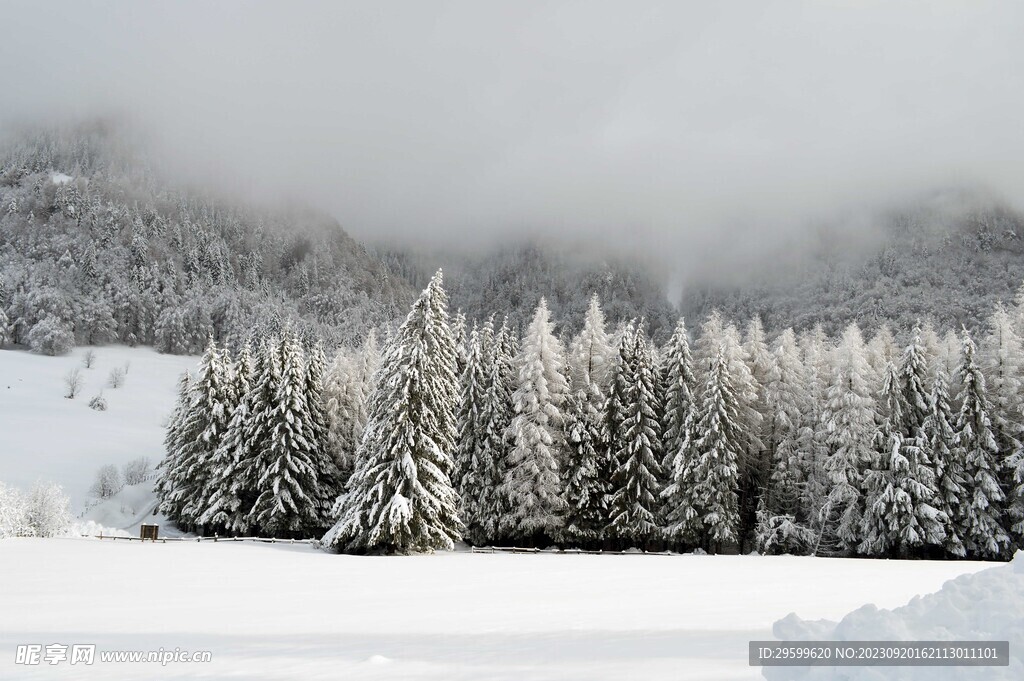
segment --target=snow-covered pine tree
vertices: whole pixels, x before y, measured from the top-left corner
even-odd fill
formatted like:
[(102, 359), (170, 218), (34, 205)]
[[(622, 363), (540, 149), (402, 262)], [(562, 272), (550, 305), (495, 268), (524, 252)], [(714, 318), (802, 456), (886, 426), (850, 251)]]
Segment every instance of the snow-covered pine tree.
[(515, 367), (515, 356), (517, 352), (517, 344), (506, 319), (493, 339), (493, 356), (487, 381), (487, 390), (483, 398), (483, 413), (481, 421), (483, 435), (480, 444), (483, 455), (482, 460), (490, 463), (492, 467), (489, 480), (489, 487), (481, 486), (481, 507), (486, 510), (486, 522), (480, 522), (486, 535), (486, 543), (494, 543), (501, 539), (499, 523), (510, 511), (511, 501), (504, 496), (502, 486), (507, 476), (510, 444), (508, 436), (514, 414), (513, 395), (517, 374)]
[(307, 431), (307, 438), (311, 445), (311, 459), (316, 470), (320, 495), (318, 500), (319, 528), (329, 527), (334, 523), (333, 507), (336, 500), (343, 490), (343, 482), (337, 464), (330, 447), (329, 428), (324, 387), (326, 360), (322, 345), (317, 342), (309, 354), (305, 374), (305, 397), (310, 415)]
[(887, 413), (878, 435), (880, 449), (864, 478), (865, 508), (861, 524), (861, 541), (857, 550), (866, 555), (906, 557), (926, 545), (940, 546), (945, 538), (944, 526), (949, 520), (937, 507), (938, 502), (934, 471), (929, 460), (923, 430), (928, 411), (923, 386), (927, 371), (919, 331), (916, 327), (912, 341), (905, 351), (899, 371), (890, 361), (886, 369), (883, 392)]
[(234, 399), (234, 403), (232, 406), (232, 414), (237, 407), (243, 402), (251, 387), (253, 375), (253, 362), (251, 344), (247, 341), (243, 343), (233, 364), (233, 369), (232, 373), (233, 383), (232, 395)]
[(455, 458), (456, 472), (452, 482), (461, 499), (460, 516), (465, 526), (465, 538), (471, 545), (484, 545), (491, 536), (490, 498), (493, 485), (494, 463), (489, 459), (490, 453), (484, 446), (486, 410), (485, 400), (494, 360), (493, 324), (489, 321), (480, 328), (474, 323), (469, 338), (469, 351), (461, 381), (461, 401), (458, 414), (458, 435)]
[(682, 491), (692, 483), (687, 478), (697, 407), (697, 397), (698, 385), (695, 373), (684, 319), (679, 319), (664, 351), (662, 364), (665, 378), (665, 406), (663, 414), (663, 446), (664, 454), (662, 465), (666, 478), (666, 487), (662, 490), (663, 516), (665, 523), (665, 535), (669, 542), (682, 545), (693, 533), (683, 521), (687, 514), (681, 505), (687, 500)]
[(965, 486), (964, 463), (962, 459), (963, 450), (957, 446), (944, 366), (939, 364), (933, 376), (933, 386), (929, 401), (929, 414), (924, 423), (924, 435), (927, 449), (935, 470), (935, 484), (937, 491), (935, 507), (945, 515), (943, 548), (949, 553), (958, 557), (966, 555), (961, 535), (965, 520), (965, 508), (968, 502), (968, 495)]
[(835, 532), (841, 547), (849, 551), (855, 550), (860, 542), (860, 527), (863, 510), (863, 475), (874, 458), (874, 444), (876, 440), (876, 409), (871, 387), (868, 381), (872, 371), (865, 357), (864, 345), (859, 327), (853, 322), (845, 330), (840, 344), (834, 352), (833, 374), (823, 417), (827, 430), (830, 455), (825, 465), (832, 484), (828, 504), (835, 523)]
[(753, 406), (760, 416), (760, 422), (756, 433), (760, 441), (760, 447), (763, 451), (751, 452), (751, 456), (765, 458), (766, 465), (774, 450), (775, 443), (770, 437), (772, 432), (770, 419), (772, 410), (768, 399), (767, 388), (772, 382), (777, 380), (778, 369), (775, 356), (769, 348), (760, 316), (755, 316), (748, 325), (743, 346), (746, 363), (750, 372), (756, 396)]
[[(1006, 526), (1011, 529), (1015, 524), (1020, 530), (1024, 530), (1024, 490), (1020, 480), (1024, 474), (1024, 377), (1024, 343), (1015, 328), (1014, 316), (1000, 303), (990, 318), (989, 325), (990, 330), (984, 342), (981, 361), (987, 384), (989, 413), (999, 452), (997, 459), (997, 478), (1005, 494)], [(1023, 539), (1020, 531), (1013, 531), (1015, 543)]]
[(724, 350), (718, 353), (707, 373), (696, 427), (690, 466), (692, 470), (684, 476), (691, 484), (688, 489), (678, 491), (686, 498), (680, 506), (683, 515), (679, 522), (684, 526), (672, 530), (674, 534), (687, 535), (688, 526), (695, 520), (699, 523), (699, 540), (706, 550), (720, 550), (723, 544), (738, 542), (739, 509), (738, 505), (739, 461), (746, 442), (736, 418), (739, 411), (739, 403), (734, 390), (727, 360)]
[(830, 494), (832, 485), (826, 466), (830, 453), (828, 443), (829, 435), (825, 418), (828, 391), (832, 378), (830, 341), (819, 324), (801, 336), (799, 342), (801, 356), (806, 373), (807, 399), (806, 408), (801, 416), (799, 431), (799, 467), (804, 477), (800, 504), (815, 537), (811, 555), (835, 553), (838, 541), (835, 535), (835, 516), (831, 508)]
[(606, 469), (601, 472), (602, 477), (610, 483), (612, 477), (621, 462), (617, 460), (617, 454), (624, 448), (623, 423), (629, 399), (629, 392), (632, 382), (630, 374), (633, 364), (634, 336), (636, 332), (635, 325), (633, 320), (622, 327), (619, 333), (615, 360), (611, 367), (607, 392), (601, 411), (601, 429), (599, 451), (603, 452), (602, 459)]
[(257, 460), (260, 453), (269, 447), (274, 425), (271, 414), (277, 407), (277, 396), (281, 380), (282, 365), (279, 351), (280, 341), (275, 337), (263, 341), (255, 356), (253, 367), (251, 388), (234, 413), (221, 446), (225, 451), (217, 455), (231, 463), (221, 476), (228, 482), (210, 502), (204, 518), (223, 525), (231, 532), (241, 533), (250, 531), (258, 533), (264, 529), (253, 523), (251, 512), (262, 490), (260, 470)]
[(962, 333), (962, 353), (959, 374), (961, 389), (958, 401), (961, 406), (956, 425), (957, 446), (962, 452), (961, 456), (964, 466), (965, 486), (967, 494), (961, 529), (963, 541), (969, 555), (981, 558), (997, 557), (1005, 553), (1010, 545), (1010, 539), (1002, 527), (1001, 507), (1005, 499), (997, 478), (998, 447), (989, 415), (986, 380), (976, 358), (976, 346), (965, 328)]
[(881, 397), (886, 367), (890, 364), (897, 365), (899, 350), (895, 339), (888, 325), (883, 323), (877, 330), (865, 347), (865, 356), (872, 372), (866, 377), (871, 385), (876, 402), (881, 402)]
[(934, 473), (927, 461), (921, 438), (906, 438), (899, 432), (894, 432), (888, 440), (892, 449), (882, 454), (865, 476), (866, 506), (862, 521), (862, 537), (858, 550), (865, 555), (908, 557), (912, 551), (928, 545), (941, 546), (945, 538), (944, 527), (947, 521), (945, 515), (935, 507), (934, 486)]
[(939, 365), (943, 360), (944, 351), (942, 342), (931, 320), (925, 320), (923, 324), (919, 323), (920, 331), (920, 344), (923, 350), (925, 365), (927, 369), (924, 386), (926, 396), (930, 396), (934, 387), (934, 380)]
[(641, 324), (633, 335), (628, 371), (623, 373), (627, 381), (627, 397), (621, 425), (622, 437), (615, 455), (617, 467), (611, 478), (611, 496), (609, 500), (609, 520), (607, 534), (616, 539), (642, 546), (658, 539), (660, 523), (661, 463), (661, 429), (662, 408), (658, 400), (653, 359)]
[(458, 497), (451, 483), (456, 432), (457, 387), (456, 350), (447, 311), (447, 297), (442, 284), (442, 273), (438, 270), (385, 350), (369, 405), (369, 418), (359, 446), (356, 468), (340, 505), (340, 516), (336, 525), (324, 536), (323, 543), (348, 551), (399, 553), (450, 550), (464, 531), (458, 515)]
[(774, 370), (765, 388), (765, 401), (768, 408), (768, 419), (764, 437), (771, 445), (771, 471), (758, 508), (756, 540), (759, 550), (766, 553), (807, 553), (813, 545), (815, 537), (801, 503), (806, 473), (801, 455), (802, 421), (808, 409), (807, 379), (794, 332), (787, 328), (778, 337), (774, 351)]
[(718, 310), (712, 310), (702, 324), (693, 349), (696, 376), (703, 386), (721, 348), (725, 331), (724, 323)]
[(325, 472), (321, 464), (325, 458), (316, 439), (307, 393), (305, 356), (297, 337), (288, 332), (281, 340), (276, 352), (280, 368), (279, 378), (271, 401), (264, 407), (265, 413), (253, 417), (265, 423), (269, 435), (243, 465), (241, 475), (253, 483), (258, 494), (248, 514), (249, 524), (272, 536), (299, 536), (313, 532), (322, 527), (323, 504), (328, 495), (321, 487), (321, 477)]
[[(164, 438), (165, 456), (157, 467), (158, 475), (155, 485), (155, 493), (160, 502), (159, 511), (175, 522), (182, 517), (182, 510), (188, 495), (178, 493), (186, 473), (181, 464), (181, 456), (185, 442), (193, 437), (194, 423), (187, 420), (196, 398), (193, 388), (193, 378), (188, 372), (184, 372), (179, 379), (176, 404), (170, 416)], [(187, 430), (186, 423), (190, 426)]]
[(741, 342), (741, 337), (737, 328), (731, 324), (726, 327), (722, 337), (722, 346), (738, 408), (735, 420), (743, 447), (739, 462), (740, 481), (739, 498), (740, 523), (738, 529), (739, 549), (745, 552), (748, 546), (753, 543), (757, 508), (759, 496), (767, 481), (768, 466), (764, 456), (761, 435), (763, 419), (758, 407), (760, 388), (751, 370), (748, 355)]
[(469, 349), (468, 344), (469, 339), (467, 333), (467, 321), (465, 315), (460, 308), (455, 314), (451, 316), (451, 332), (455, 344), (456, 356), (456, 376), (458, 380), (463, 374), (468, 358)]
[(230, 418), (231, 387), (221, 351), (211, 339), (200, 361), (197, 377), (192, 388), (193, 398), (178, 427), (173, 467), (175, 479), (162, 486), (170, 490), (165, 500), (168, 510), (174, 509), (177, 514), (171, 518), (184, 528), (190, 529), (198, 526), (205, 509), (210, 485), (215, 452), (227, 430)]
[(989, 413), (1001, 457), (1005, 458), (1020, 453), (1023, 427), (1022, 422), (1022, 407), (1024, 403), (1024, 388), (1021, 365), (1024, 360), (1024, 345), (1014, 329), (1012, 317), (1005, 307), (999, 304), (989, 319), (989, 332), (984, 341), (981, 361), (987, 384)]
[(567, 460), (561, 474), (567, 508), (561, 536), (568, 542), (588, 546), (597, 545), (603, 537), (608, 517), (607, 497), (611, 472), (609, 452), (602, 439), (603, 412), (616, 355), (605, 328), (605, 320), (598, 298), (594, 295), (587, 310), (583, 328), (570, 347), (568, 362), (573, 393), (564, 410)]
[(751, 425), (753, 436), (750, 447), (746, 455), (747, 470), (746, 485), (741, 480), (741, 507), (746, 512), (741, 521), (745, 534), (755, 534), (758, 523), (757, 513), (770, 482), (775, 451), (778, 443), (771, 437), (774, 433), (771, 426), (772, 408), (768, 403), (767, 386), (777, 379), (778, 370), (774, 354), (770, 351), (760, 317), (755, 315), (748, 324), (743, 345), (745, 361), (751, 377), (751, 385), (755, 398), (751, 404), (758, 417), (758, 423)]
[(508, 514), (501, 519), (500, 527), (501, 533), (517, 541), (533, 541), (556, 536), (559, 530), (564, 502), (561, 495), (560, 465), (563, 461), (562, 407), (569, 389), (565, 374), (561, 343), (553, 333), (546, 302), (542, 299), (524, 337), (516, 363), (518, 370), (517, 388), (513, 396), (515, 415), (509, 429), (511, 448), (508, 454), (508, 471), (503, 486), (503, 495), (510, 505)]
[(598, 298), (595, 294), (591, 299), (585, 316), (582, 330), (569, 346), (568, 361), (572, 391), (586, 390), (590, 394), (592, 387), (597, 387), (600, 394), (604, 394), (607, 388), (615, 353), (605, 327), (605, 317)]
[(227, 425), (219, 444), (211, 454), (207, 464), (208, 471), (205, 488), (202, 492), (202, 512), (198, 520), (207, 532), (223, 533), (231, 531), (226, 514), (221, 513), (221, 501), (229, 497), (233, 481), (227, 477), (227, 471), (234, 465), (234, 453), (231, 447), (226, 445), (236, 424), (236, 415), (246, 400), (250, 390), (253, 368), (250, 344), (245, 341), (236, 359), (232, 361), (225, 350), (221, 355), (226, 366), (231, 366), (226, 374), (229, 378), (229, 388), (226, 392), (225, 411), (227, 417)]
[(930, 376), (932, 372), (929, 362), (928, 351), (923, 339), (922, 327), (917, 323), (911, 333), (911, 341), (904, 351), (900, 368), (900, 385), (904, 412), (900, 429), (908, 437), (921, 437), (924, 423), (930, 411), (928, 386), (931, 382)]
[(609, 485), (603, 474), (606, 467), (599, 451), (600, 441), (600, 413), (593, 405), (586, 390), (581, 389), (570, 395), (565, 404), (564, 417), (566, 464), (562, 470), (563, 494), (566, 506), (561, 535), (561, 540), (571, 545), (589, 548), (599, 545), (604, 536), (604, 529), (607, 522)]

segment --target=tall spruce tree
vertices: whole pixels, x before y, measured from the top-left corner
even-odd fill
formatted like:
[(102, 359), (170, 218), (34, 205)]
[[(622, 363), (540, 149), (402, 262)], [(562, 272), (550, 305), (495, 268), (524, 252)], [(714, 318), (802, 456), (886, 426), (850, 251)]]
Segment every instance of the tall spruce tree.
[(562, 479), (566, 509), (562, 533), (563, 540), (580, 545), (594, 545), (602, 539), (608, 518), (608, 499), (611, 468), (608, 449), (602, 440), (603, 410), (616, 355), (605, 328), (605, 320), (598, 298), (595, 294), (591, 299), (580, 334), (572, 342), (568, 356), (572, 395), (564, 410), (567, 460), (562, 472)]
[(977, 557), (998, 557), (1008, 550), (1010, 540), (1001, 524), (1001, 506), (1004, 501), (1004, 495), (997, 478), (997, 465), (999, 450), (989, 414), (986, 380), (976, 358), (976, 346), (965, 328), (962, 334), (962, 353), (959, 374), (961, 389), (958, 401), (961, 406), (956, 425), (957, 447), (961, 449), (967, 495), (962, 527), (963, 541), (968, 553)]
[(461, 402), (458, 415), (458, 437), (455, 462), (456, 472), (453, 482), (461, 500), (461, 517), (466, 529), (464, 538), (473, 545), (484, 545), (491, 537), (492, 531), (490, 498), (493, 481), (494, 462), (490, 460), (491, 452), (484, 444), (489, 435), (486, 429), (487, 411), (486, 398), (494, 360), (493, 324), (489, 321), (479, 329), (474, 323), (469, 340), (469, 350), (461, 381)]
[(934, 375), (932, 390), (929, 401), (930, 410), (924, 424), (924, 435), (928, 452), (935, 468), (936, 506), (945, 516), (943, 548), (954, 556), (963, 557), (966, 552), (962, 538), (962, 528), (965, 524), (965, 513), (968, 496), (965, 484), (965, 472), (962, 458), (963, 450), (957, 447), (955, 431), (953, 427), (953, 416), (948, 393), (946, 373), (943, 366), (939, 365)]
[(608, 516), (608, 503), (609, 487), (608, 480), (602, 475), (605, 468), (599, 449), (600, 443), (600, 413), (593, 405), (586, 390), (580, 389), (570, 395), (565, 406), (565, 444), (567, 452), (566, 463), (562, 470), (562, 481), (565, 510), (561, 539), (569, 544), (588, 548), (598, 544), (603, 538)]
[(451, 483), (455, 445), (457, 400), (456, 349), (447, 311), (447, 296), (442, 287), (442, 273), (438, 270), (385, 350), (369, 409), (369, 418), (358, 451), (356, 468), (340, 507), (340, 518), (322, 541), (347, 551), (401, 553), (451, 549), (464, 530), (458, 515), (458, 498)]
[(337, 498), (343, 491), (343, 479), (330, 446), (329, 423), (324, 387), (324, 376), (326, 368), (326, 361), (322, 345), (317, 342), (309, 354), (305, 374), (305, 396), (309, 412), (309, 424), (307, 438), (311, 444), (310, 457), (316, 473), (319, 491), (316, 499), (320, 529), (329, 527), (334, 523), (333, 507)]
[(662, 465), (666, 478), (666, 484), (661, 494), (663, 505), (662, 513), (665, 523), (665, 536), (671, 543), (683, 544), (693, 533), (684, 520), (687, 514), (684, 504), (687, 500), (684, 490), (692, 483), (689, 479), (691, 447), (696, 421), (698, 384), (694, 369), (685, 322), (680, 318), (662, 356), (665, 379), (665, 406), (663, 414), (663, 446), (664, 454)]
[(715, 550), (726, 544), (738, 541), (739, 519), (739, 461), (746, 442), (740, 426), (736, 421), (740, 406), (733, 386), (725, 351), (720, 351), (710, 367), (702, 393), (702, 401), (696, 426), (691, 465), (692, 471), (686, 476), (693, 485), (683, 493), (688, 497), (681, 506), (684, 510), (683, 525), (688, 525), (695, 519), (699, 519), (701, 542), (706, 549)]
[(211, 339), (200, 361), (197, 378), (192, 388), (192, 400), (183, 416), (174, 439), (177, 448), (173, 458), (173, 478), (160, 488), (169, 490), (165, 500), (168, 510), (176, 511), (176, 516), (168, 516), (184, 527), (191, 528), (198, 527), (205, 509), (215, 452), (227, 430), (230, 417), (231, 387), (229, 376), (222, 352)]
[(280, 369), (271, 399), (262, 406), (264, 412), (253, 416), (265, 424), (268, 436), (245, 463), (241, 474), (253, 484), (257, 495), (248, 515), (249, 524), (272, 536), (303, 535), (322, 528), (324, 504), (328, 494), (321, 486), (326, 481), (322, 463), (326, 458), (320, 448), (308, 399), (305, 357), (297, 338), (291, 333), (282, 338), (275, 352)]
[(518, 373), (517, 388), (513, 396), (515, 415), (510, 425), (508, 436), (511, 443), (503, 494), (509, 505), (509, 513), (501, 519), (500, 531), (514, 540), (525, 541), (556, 537), (559, 531), (564, 503), (561, 494), (560, 466), (563, 462), (563, 421), (562, 410), (569, 388), (566, 377), (561, 343), (553, 333), (546, 302), (542, 299), (526, 332), (516, 362)]
[(595, 294), (591, 299), (585, 316), (582, 330), (571, 344), (568, 354), (568, 362), (570, 373), (571, 386), (574, 391), (585, 390), (590, 394), (596, 388), (596, 394), (601, 395), (606, 391), (615, 354), (605, 327), (605, 317), (598, 298)]
[(661, 406), (658, 399), (653, 359), (641, 324), (633, 335), (628, 368), (623, 374), (626, 381), (627, 397), (621, 427), (622, 437), (614, 457), (618, 465), (611, 479), (610, 518), (607, 530), (609, 535), (620, 540), (642, 545), (658, 539), (660, 521), (661, 465)]
[(739, 501), (740, 523), (738, 527), (739, 548), (743, 552), (753, 541), (758, 499), (766, 481), (767, 472), (763, 454), (763, 444), (760, 438), (763, 418), (758, 408), (760, 387), (751, 370), (748, 354), (742, 343), (738, 329), (730, 324), (724, 330), (721, 343), (737, 405), (736, 423), (738, 436), (743, 445), (738, 466), (740, 476)]
[(830, 497), (832, 485), (827, 466), (830, 454), (826, 416), (827, 397), (832, 378), (830, 341), (819, 324), (800, 336), (799, 343), (801, 356), (806, 374), (806, 387), (807, 397), (806, 408), (801, 416), (799, 431), (799, 467), (804, 477), (800, 505), (814, 535), (814, 541), (810, 551), (812, 555), (836, 553), (839, 542), (835, 535), (836, 525)]
[(263, 342), (257, 350), (252, 364), (250, 388), (233, 412), (228, 428), (216, 454), (218, 460), (227, 464), (219, 474), (220, 482), (214, 486), (202, 519), (204, 523), (223, 528), (232, 533), (241, 533), (253, 530), (259, 532), (260, 528), (251, 526), (249, 513), (260, 492), (257, 477), (247, 475), (250, 463), (257, 452), (270, 437), (270, 427), (265, 417), (268, 413), (267, 406), (274, 402), (280, 370), (276, 349), (278, 342), (274, 340)]
[(487, 381), (487, 389), (483, 397), (483, 412), (481, 420), (482, 436), (480, 446), (483, 454), (480, 460), (491, 464), (489, 479), (482, 479), (480, 490), (481, 519), (480, 524), (485, 536), (486, 544), (502, 540), (500, 522), (510, 511), (512, 502), (504, 493), (503, 485), (509, 469), (510, 428), (514, 412), (513, 396), (517, 374), (515, 366), (515, 357), (518, 351), (515, 337), (505, 320), (494, 337), (493, 356)]
[(863, 341), (859, 327), (851, 323), (844, 332), (841, 343), (834, 352), (833, 374), (823, 418), (827, 429), (830, 455), (825, 465), (832, 485), (828, 501), (830, 513), (835, 522), (835, 533), (841, 547), (849, 551), (855, 551), (860, 541), (860, 527), (864, 504), (863, 497), (863, 475), (873, 461), (877, 430), (875, 404), (869, 379), (872, 373), (865, 357)]
[(778, 337), (774, 351), (774, 371), (765, 389), (768, 419), (764, 438), (771, 443), (771, 471), (758, 508), (757, 544), (760, 550), (767, 553), (807, 553), (814, 542), (814, 535), (801, 503), (806, 473), (801, 453), (802, 435), (801, 430), (804, 414), (809, 410), (805, 371), (793, 329), (786, 329)]
[(186, 422), (193, 426), (188, 419), (189, 413), (193, 410), (196, 397), (193, 388), (194, 378), (187, 372), (183, 372), (178, 381), (176, 404), (170, 416), (164, 438), (165, 456), (157, 467), (158, 475), (155, 485), (155, 490), (159, 503), (159, 511), (175, 522), (181, 520), (183, 508), (188, 495), (179, 493), (180, 487), (187, 482), (185, 471), (181, 464), (183, 447), (186, 441), (194, 436), (192, 427), (186, 429)]

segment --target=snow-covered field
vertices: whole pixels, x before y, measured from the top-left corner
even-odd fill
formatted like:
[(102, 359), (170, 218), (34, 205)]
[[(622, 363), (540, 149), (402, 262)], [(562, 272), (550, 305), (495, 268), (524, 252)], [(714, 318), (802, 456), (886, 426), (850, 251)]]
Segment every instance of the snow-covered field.
[[(795, 610), (801, 617), (837, 619), (867, 602), (889, 609), (940, 588), (946, 580), (992, 566), (986, 563), (820, 559), (799, 557), (707, 556), (595, 556), (448, 554), (408, 557), (359, 557), (328, 554), (306, 546), (187, 542), (160, 544), (83, 539), (8, 539), (0, 544), (0, 678), (208, 678), (627, 679), (760, 679), (760, 669), (747, 667), (747, 641), (771, 638), (772, 624)], [(49, 667), (12, 664), (18, 643), (96, 643), (99, 650), (211, 650), (210, 663), (118, 663)]]
[[(73, 513), (77, 516), (86, 500), (97, 469), (106, 464), (121, 465), (140, 456), (148, 457), (155, 466), (163, 456), (164, 423), (175, 402), (177, 380), (181, 373), (196, 368), (196, 358), (158, 354), (152, 348), (92, 347), (97, 359), (92, 369), (83, 368), (82, 357), (87, 348), (77, 348), (68, 356), (50, 357), (9, 349), (0, 352), (0, 481), (27, 491), (37, 479), (59, 483), (71, 499)], [(85, 383), (81, 393), (73, 400), (65, 399), (64, 377), (70, 370), (78, 368)], [(116, 367), (127, 368), (124, 386), (113, 390), (108, 384), (109, 373)], [(101, 391), (108, 402), (108, 411), (93, 411), (87, 401)]]
[[(1023, 583), (969, 575), (992, 565), (974, 562), (891, 561), (739, 556), (590, 556), (451, 554), (385, 558), (329, 555), (305, 545), (177, 542), (159, 544), (89, 539), (9, 539), (0, 541), (0, 679), (285, 678), (548, 679), (761, 679), (761, 669), (747, 667), (747, 641), (773, 638), (773, 624), (795, 612), (774, 630), (779, 636), (798, 637), (821, 631), (841, 638), (850, 632), (889, 631), (913, 638), (911, 625), (964, 634), (976, 633), (956, 611), (978, 612), (975, 622), (992, 622), (984, 598), (997, 598), (1005, 611), (995, 624), (1022, 633), (1013, 603), (1024, 600)], [(155, 465), (163, 455), (163, 426), (174, 402), (178, 375), (195, 366), (196, 358), (161, 355), (145, 348), (97, 347), (94, 368), (82, 367), (83, 348), (59, 358), (0, 350), (0, 480), (26, 490), (38, 479), (63, 485), (78, 516), (98, 467), (147, 456)], [(25, 666), (14, 663), (18, 644), (96, 644), (98, 651), (211, 651), (210, 663), (135, 662)], [(85, 517), (94, 527), (135, 529), (141, 520), (154, 521), (152, 483), (145, 481), (91, 507)], [(953, 594), (915, 601), (898, 616), (864, 607), (894, 608), (961, 575)], [(78, 367), (86, 383), (76, 400), (64, 400), (64, 375)], [(110, 369), (128, 366), (125, 385), (115, 390), (107, 385)], [(87, 400), (102, 390), (110, 408), (103, 413), (88, 409)], [(996, 679), (995, 670), (978, 668), (956, 678)], [(812, 623), (811, 619), (843, 620), (839, 625)], [(165, 537), (177, 534), (158, 517)]]

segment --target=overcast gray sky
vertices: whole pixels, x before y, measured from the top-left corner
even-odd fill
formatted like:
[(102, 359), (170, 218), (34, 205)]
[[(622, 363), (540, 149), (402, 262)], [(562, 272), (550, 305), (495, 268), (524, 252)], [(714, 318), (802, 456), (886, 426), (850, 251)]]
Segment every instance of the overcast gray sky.
[(727, 229), (742, 227), (746, 245), (806, 220), (949, 185), (984, 185), (1019, 204), (1024, 195), (1024, 4), (1018, 1), (668, 2), (76, 2), (6, 1), (0, 11), (0, 125), (53, 114), (64, 118), (116, 112), (152, 131), (179, 169), (198, 180), (212, 180), (268, 198), (283, 196), (307, 200), (335, 215), (355, 236), (370, 240), (393, 237), (462, 245), (521, 230), (598, 238), (619, 247), (639, 247), (693, 259)]

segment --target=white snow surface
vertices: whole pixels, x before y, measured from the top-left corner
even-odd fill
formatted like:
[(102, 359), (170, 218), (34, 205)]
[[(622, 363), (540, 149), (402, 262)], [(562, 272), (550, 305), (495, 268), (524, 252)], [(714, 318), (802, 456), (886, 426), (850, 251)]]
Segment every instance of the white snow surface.
[(53, 184), (58, 185), (62, 185), (72, 181), (73, 177), (63, 173), (57, 172), (51, 173), (51, 180)]
[[(0, 350), (0, 481), (27, 492), (37, 480), (57, 482), (71, 499), (72, 514), (77, 518), (86, 501), (97, 470), (106, 463), (121, 466), (128, 461), (145, 455), (155, 467), (163, 457), (164, 424), (175, 403), (178, 376), (197, 367), (196, 357), (163, 355), (151, 349), (107, 346), (90, 348), (97, 355), (92, 369), (83, 368), (82, 357), (87, 348), (77, 348), (69, 355), (57, 357), (43, 356), (24, 351)], [(76, 399), (65, 399), (64, 375), (76, 367), (81, 373), (85, 385)], [(123, 387), (112, 389), (107, 385), (111, 369), (129, 366)], [(107, 411), (94, 411), (86, 403), (101, 390), (108, 403)], [(96, 517), (102, 525), (108, 522)]]
[[(711, 556), (596, 556), (445, 553), (407, 557), (334, 556), (306, 545), (193, 542), (147, 543), (90, 539), (8, 539), (0, 542), (0, 678), (35, 679), (243, 678), (248, 679), (759, 679), (762, 670), (747, 666), (747, 641), (771, 638), (771, 624), (793, 610), (814, 618), (836, 618), (867, 601), (890, 609), (919, 594), (935, 591), (947, 580), (987, 568), (992, 563), (823, 559), (802, 557)], [(14, 665), (14, 648), (20, 643), (95, 643), (101, 650), (210, 650), (211, 663), (100, 663), (52, 668)]]
[(1009, 667), (952, 667), (948, 668), (922, 667), (889, 668), (883, 667), (779, 667), (765, 668), (765, 677), (771, 681), (795, 680), (820, 681), (836, 679), (855, 681), (881, 681), (894, 678), (934, 681), (942, 679), (1024, 680), (1024, 551), (1018, 551), (1012, 563), (975, 573), (962, 575), (948, 582), (936, 593), (914, 597), (907, 605), (889, 610), (872, 604), (861, 606), (837, 622), (825, 620), (806, 621), (793, 614), (775, 623), (773, 630), (776, 638), (787, 640), (828, 640), (845, 641), (884, 640), (907, 641), (914, 640), (1009, 641), (1010, 663)]

